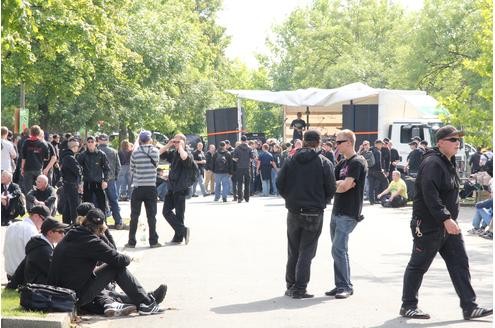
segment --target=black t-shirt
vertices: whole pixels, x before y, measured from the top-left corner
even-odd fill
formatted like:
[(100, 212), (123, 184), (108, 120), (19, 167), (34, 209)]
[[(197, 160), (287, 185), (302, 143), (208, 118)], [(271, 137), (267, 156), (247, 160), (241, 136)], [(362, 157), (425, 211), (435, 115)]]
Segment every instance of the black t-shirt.
[(356, 186), (343, 193), (335, 193), (335, 199), (332, 213), (336, 215), (346, 215), (351, 217), (357, 219), (361, 214), (366, 173), (366, 160), (361, 155), (354, 155), (353, 157), (340, 161), (335, 168), (335, 173), (336, 181), (343, 180), (347, 177), (353, 177), (356, 184)]
[(294, 129), (293, 134), (293, 138), (296, 139), (302, 139), (303, 134), (302, 133), (302, 129), (306, 127), (306, 123), (304, 120), (300, 119), (294, 119), (291, 124), (290, 127)]
[[(195, 150), (193, 153), (193, 159), (196, 161), (200, 161), (207, 160), (203, 151)], [(201, 164), (197, 163), (201, 175), (205, 174), (204, 173), (205, 164)]]
[(23, 143), (22, 148), (22, 158), (25, 159), (24, 170), (27, 171), (33, 171), (42, 170), (44, 161), (49, 157), (49, 150), (48, 145), (44, 141), (37, 139), (33, 138), (29, 138)]

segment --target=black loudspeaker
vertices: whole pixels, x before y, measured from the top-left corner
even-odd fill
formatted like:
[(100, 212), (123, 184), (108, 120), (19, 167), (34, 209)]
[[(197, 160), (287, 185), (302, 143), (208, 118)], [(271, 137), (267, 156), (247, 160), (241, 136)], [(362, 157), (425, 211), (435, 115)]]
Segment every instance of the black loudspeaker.
[(241, 109), (241, 121), (239, 125), (238, 112), (238, 108), (220, 108), (218, 109), (206, 110), (207, 133), (208, 139), (208, 144), (213, 144), (218, 148), (220, 141), (229, 140), (232, 146), (235, 147), (235, 143), (239, 140), (239, 132), (244, 132), (244, 109)]

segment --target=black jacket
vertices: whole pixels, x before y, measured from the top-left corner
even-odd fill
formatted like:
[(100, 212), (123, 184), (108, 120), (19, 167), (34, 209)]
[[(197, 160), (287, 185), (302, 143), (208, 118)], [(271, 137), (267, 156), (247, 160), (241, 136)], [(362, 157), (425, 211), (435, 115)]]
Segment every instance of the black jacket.
[(212, 160), (213, 154), (210, 154), (212, 153), (208, 151), (206, 152), (205, 153), (205, 157), (206, 161), (205, 170), (207, 170), (211, 171), (212, 169)]
[(82, 168), (78, 161), (76, 160), (74, 152), (73, 153), (70, 149), (66, 149), (61, 152), (61, 160), (60, 158), (62, 176), (64, 183), (79, 184), (82, 179)]
[(390, 169), (391, 155), (391, 151), (388, 147), (384, 146), (381, 149), (381, 160), (382, 168), (387, 174), (389, 170)]
[(459, 212), (459, 190), (460, 180), (457, 174), (455, 164), (455, 157), (450, 161), (436, 148), (432, 148), (425, 153), (422, 160), (415, 183), (415, 193), (413, 205), (413, 218), (421, 220), (421, 228), (422, 232), (443, 229), (443, 221), (451, 218), (456, 220)]
[(240, 145), (236, 147), (233, 153), (233, 158), (238, 160), (236, 161), (237, 165), (237, 168), (242, 169), (246, 169), (250, 168), (250, 165), (251, 161), (254, 157), (254, 155), (252, 149), (245, 143), (241, 143)]
[(373, 147), (369, 149), (372, 152), (375, 159), (375, 164), (371, 167), (368, 168), (369, 172), (381, 172), (382, 170), (382, 160), (381, 155), (382, 157), (381, 151), (376, 148), (377, 147)]
[(106, 243), (100, 238), (82, 226), (70, 230), (64, 238), (56, 247), (54, 251), (48, 279), (48, 283), (52, 285), (71, 289), (80, 294), (83, 288), (94, 276), (93, 271), (99, 261), (115, 267), (127, 267), (130, 263), (130, 258), (127, 256), (118, 252)]
[[(230, 152), (225, 149), (220, 149), (216, 150), (218, 151), (212, 156), (212, 170), (214, 173), (223, 174), (232, 174), (233, 172), (232, 157)], [(223, 166), (224, 167), (219, 167), (219, 166), (216, 162), (218, 157), (223, 155), (225, 157), (225, 161), (226, 161)]]
[(108, 160), (104, 152), (96, 148), (94, 152), (86, 151), (82, 152), (77, 158), (78, 162), (80, 163), (83, 170), (83, 178), (84, 182), (100, 182), (104, 181), (108, 182), (110, 169), (109, 165)]
[(193, 156), (189, 151), (186, 160), (182, 160), (178, 151), (172, 149), (162, 154), (161, 157), (166, 159), (170, 163), (169, 176), (168, 183), (169, 181), (169, 189), (173, 192), (180, 192), (188, 189), (189, 187), (185, 170), (190, 169), (193, 164)]
[(312, 149), (308, 148), (301, 148), (294, 156), (286, 160), (284, 164), (278, 173), (276, 181), (277, 188), (282, 197), (285, 199), (286, 207), (290, 212), (299, 213), (303, 210), (307, 210), (317, 212), (322, 212), (334, 195), (336, 190), (336, 185), (334, 173), (334, 165), (324, 156)]
[(7, 287), (14, 289), (25, 283), (47, 284), (48, 276), (53, 250), (51, 245), (39, 235), (32, 237), (26, 245), (25, 250), (26, 255), (22, 262), (20, 263)]

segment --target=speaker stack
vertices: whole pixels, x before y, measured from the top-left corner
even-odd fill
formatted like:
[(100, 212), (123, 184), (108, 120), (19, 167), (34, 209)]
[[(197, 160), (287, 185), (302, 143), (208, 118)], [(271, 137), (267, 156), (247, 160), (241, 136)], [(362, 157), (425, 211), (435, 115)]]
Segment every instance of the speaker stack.
[(220, 141), (229, 140), (232, 146), (235, 147), (235, 143), (239, 140), (239, 133), (244, 133), (244, 109), (240, 108), (240, 114), (238, 108), (234, 107), (235, 108), (225, 108), (211, 109), (206, 111), (207, 130), (208, 144), (213, 144), (218, 148)]

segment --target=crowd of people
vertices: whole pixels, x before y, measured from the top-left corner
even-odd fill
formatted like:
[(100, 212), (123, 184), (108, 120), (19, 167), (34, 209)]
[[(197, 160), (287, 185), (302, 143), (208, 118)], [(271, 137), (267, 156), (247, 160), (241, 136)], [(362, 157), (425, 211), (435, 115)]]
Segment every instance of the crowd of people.
[[(457, 221), (458, 207), (457, 199), (461, 183), (455, 169), (455, 154), (461, 133), (448, 125), (437, 131), (437, 144), (429, 149), (426, 141), (412, 140), (406, 167), (399, 168), (399, 154), (387, 138), (375, 140), (372, 146), (366, 139), (356, 148), (356, 135), (350, 130), (339, 131), (333, 139), (323, 140), (316, 130), (307, 130), (299, 114), (294, 126), (294, 139), (289, 143), (280, 143), (274, 139), (249, 141), (245, 135), (233, 146), (228, 139), (203, 151), (204, 145), (200, 141), (191, 150), (183, 134), (177, 134), (162, 146), (154, 145), (150, 131), (141, 131), (134, 145), (124, 139), (119, 150), (112, 149), (107, 134), (82, 138), (68, 134), (63, 136), (47, 135), (36, 124), (29, 129), (29, 134), (11, 141), (13, 137), (6, 127), (2, 127), (2, 225), (7, 225), (4, 250), (6, 272), (13, 288), (24, 282), (47, 283), (77, 291), (79, 309), (108, 316), (125, 315), (136, 311), (144, 315), (162, 312), (159, 305), (164, 299), (167, 287), (161, 284), (153, 293), (146, 293), (136, 278), (126, 268), (132, 259), (117, 251), (106, 219), (111, 215), (115, 223), (112, 228), (119, 230), (125, 228), (118, 201), (130, 201), (131, 210), (127, 248), (137, 247), (136, 232), (143, 202), (145, 207), (148, 226), (148, 241), (150, 248), (161, 247), (156, 227), (158, 200), (163, 200), (162, 214), (175, 233), (166, 245), (189, 244), (191, 229), (185, 225), (186, 198), (198, 196), (198, 189), (204, 197), (212, 195), (214, 202), (249, 202), (251, 196), (280, 196), (285, 199), (287, 210), (288, 261), (286, 271), (286, 295), (297, 299), (314, 297), (305, 290), (309, 281), (311, 261), (316, 253), (318, 239), (322, 229), (323, 211), (334, 199), (330, 228), (336, 287), (325, 294), (340, 299), (349, 298), (354, 292), (351, 281), (348, 242), (350, 235), (362, 217), (363, 200), (386, 207), (402, 207), (414, 196), (412, 231), (416, 247), (405, 273), (401, 315), (411, 318), (430, 318), (417, 307), (417, 295), (422, 279), (437, 252), (442, 254), (450, 273), (454, 268), (452, 252), (460, 254), (458, 279), (451, 275), (466, 319), (489, 315), (492, 311), (476, 306), (474, 293), (465, 278), (470, 275)], [(472, 233), (492, 236), (492, 199), (477, 204)], [(481, 155), (478, 170), (490, 171), (492, 156), (483, 162)], [(62, 223), (52, 219), (57, 211), (62, 215)], [(114, 285), (120, 286), (124, 293), (115, 292)], [(160, 161), (167, 161), (168, 168), (161, 167)], [(19, 220), (27, 210), (29, 217)]]

